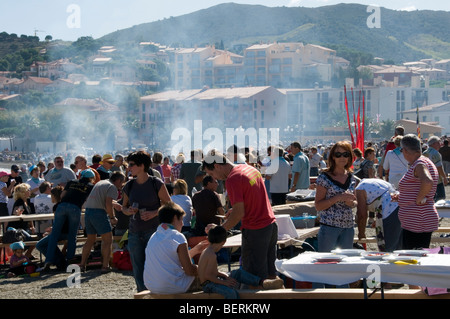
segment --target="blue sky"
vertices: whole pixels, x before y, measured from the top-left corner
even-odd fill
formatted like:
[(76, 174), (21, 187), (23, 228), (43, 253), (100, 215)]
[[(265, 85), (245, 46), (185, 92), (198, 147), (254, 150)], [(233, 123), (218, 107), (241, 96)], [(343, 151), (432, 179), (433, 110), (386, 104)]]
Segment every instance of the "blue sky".
[(450, 11), (450, 0), (371, 0), (367, 1), (359, 0), (350, 1), (340, 0), (272, 0), (223, 1), (217, 0), (167, 0), (163, 1), (145, 0), (16, 0), (0, 0), (0, 32), (33, 35), (37, 29), (36, 35), (43, 39), (49, 34), (55, 39), (73, 41), (82, 36), (90, 36), (97, 38), (114, 31), (130, 27), (138, 24), (155, 21), (173, 16), (177, 16), (203, 9), (222, 3), (231, 2), (247, 4), (258, 4), (270, 7), (285, 6), (292, 6), (315, 7), (340, 3), (358, 3), (366, 5), (375, 5), (396, 10), (439, 10)]

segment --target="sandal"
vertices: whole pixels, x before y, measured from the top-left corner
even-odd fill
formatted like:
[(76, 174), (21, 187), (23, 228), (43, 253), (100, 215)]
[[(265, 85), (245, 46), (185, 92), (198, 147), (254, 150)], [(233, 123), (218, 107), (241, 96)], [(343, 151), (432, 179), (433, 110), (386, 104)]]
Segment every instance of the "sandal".
[(102, 267), (101, 269), (101, 273), (107, 273), (112, 271), (112, 268), (108, 266), (109, 267)]

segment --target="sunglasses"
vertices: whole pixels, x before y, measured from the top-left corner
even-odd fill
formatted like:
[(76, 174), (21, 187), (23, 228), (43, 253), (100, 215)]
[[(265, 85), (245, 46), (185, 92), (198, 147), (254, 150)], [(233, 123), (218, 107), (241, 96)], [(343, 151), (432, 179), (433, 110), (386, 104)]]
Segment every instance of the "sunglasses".
[(335, 152), (334, 155), (334, 157), (339, 158), (343, 156), (343, 157), (348, 158), (352, 155), (351, 154), (350, 152), (342, 152), (344, 153), (339, 152)]
[(138, 165), (135, 163), (128, 163), (128, 166), (131, 167)]

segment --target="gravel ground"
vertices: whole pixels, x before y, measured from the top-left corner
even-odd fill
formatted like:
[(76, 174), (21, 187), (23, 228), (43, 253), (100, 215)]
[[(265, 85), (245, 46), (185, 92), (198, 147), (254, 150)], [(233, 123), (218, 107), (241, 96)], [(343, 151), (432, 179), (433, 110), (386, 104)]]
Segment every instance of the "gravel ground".
[[(72, 273), (52, 271), (48, 273), (44, 273), (37, 277), (27, 277), (5, 278), (0, 279), (0, 299), (50, 299), (54, 300), (67, 299), (106, 299), (110, 300), (121, 299), (131, 299), (136, 292), (134, 279), (131, 271), (119, 271), (115, 270), (109, 273), (102, 274), (99, 268), (94, 268), (80, 274), (79, 281), (74, 280)], [(441, 226), (450, 226), (450, 219), (442, 219)], [(369, 228), (366, 236), (374, 236), (374, 230)], [(450, 198), (450, 187), (446, 187), (447, 198)], [(367, 249), (376, 250), (376, 245), (369, 245)], [(227, 264), (219, 266), (225, 271), (228, 270)], [(79, 283), (78, 287), (68, 287), (68, 282), (72, 285)], [(82, 244), (76, 252), (81, 253)], [(238, 263), (233, 263), (232, 267), (238, 267)], [(3, 265), (1, 271), (6, 269)], [(38, 252), (35, 256), (39, 258)]]

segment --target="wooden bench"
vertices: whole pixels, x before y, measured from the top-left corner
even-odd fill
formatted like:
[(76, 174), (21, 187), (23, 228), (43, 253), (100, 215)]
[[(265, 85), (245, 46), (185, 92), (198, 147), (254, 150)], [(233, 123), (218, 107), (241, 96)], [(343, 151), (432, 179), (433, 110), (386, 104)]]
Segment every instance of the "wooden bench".
[[(266, 290), (239, 290), (240, 299), (364, 299), (364, 290), (359, 288), (346, 288), (342, 289), (336, 288), (331, 288), (327, 289), (288, 289)], [(168, 294), (154, 294), (147, 290), (134, 294), (134, 299), (225, 299), (222, 295), (214, 293), (205, 293), (201, 291), (190, 293)], [(419, 289), (384, 289), (384, 299), (450, 299), (450, 293), (441, 295), (429, 296)], [(369, 299), (381, 299), (381, 293), (378, 291), (371, 295), (369, 291)]]
[[(38, 240), (34, 240), (32, 241), (28, 241), (24, 242), (25, 246), (35, 246), (38, 242)], [(77, 243), (83, 243), (87, 241), (87, 237), (83, 236), (78, 236), (77, 239)], [(4, 249), (10, 246), (12, 244), (8, 243), (1, 243), (0, 241), (0, 249)], [(123, 236), (113, 236), (113, 242), (119, 241), (122, 237)], [(63, 245), (67, 242), (64, 240), (58, 242), (58, 245)], [(102, 241), (101, 237), (97, 237), (95, 242)], [(6, 255), (5, 256), (6, 252), (4, 251), (3, 250), (4, 258), (2, 259), (5, 259)], [(7, 262), (4, 260), (1, 261), (5, 264)], [(32, 235), (32, 237), (37, 237), (33, 235)], [(41, 263), (42, 261), (42, 255), (41, 257)]]

